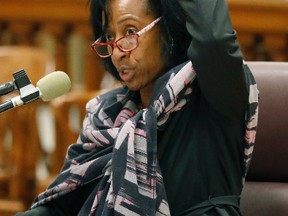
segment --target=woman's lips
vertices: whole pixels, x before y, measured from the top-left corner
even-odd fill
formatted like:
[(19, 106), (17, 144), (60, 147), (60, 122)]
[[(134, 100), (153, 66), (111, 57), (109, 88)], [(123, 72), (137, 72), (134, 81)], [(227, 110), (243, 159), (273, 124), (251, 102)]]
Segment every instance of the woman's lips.
[(121, 66), (119, 70), (118, 71), (121, 78), (124, 82), (126, 82), (130, 81), (133, 77), (135, 73), (135, 72), (134, 68), (129, 67), (125, 66)]

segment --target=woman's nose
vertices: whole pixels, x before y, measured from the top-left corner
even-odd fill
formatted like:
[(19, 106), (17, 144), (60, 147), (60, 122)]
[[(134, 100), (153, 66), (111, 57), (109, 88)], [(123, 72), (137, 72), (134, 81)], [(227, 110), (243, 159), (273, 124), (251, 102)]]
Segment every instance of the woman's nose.
[(120, 59), (126, 57), (131, 53), (129, 52), (122, 51), (121, 49), (120, 49), (115, 45), (113, 50), (111, 58)]

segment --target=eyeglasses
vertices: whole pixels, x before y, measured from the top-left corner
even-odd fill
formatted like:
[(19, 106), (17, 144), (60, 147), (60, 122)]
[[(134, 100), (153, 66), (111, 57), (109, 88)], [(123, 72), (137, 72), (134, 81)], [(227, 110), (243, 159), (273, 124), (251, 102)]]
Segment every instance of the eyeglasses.
[(139, 45), (138, 39), (141, 35), (150, 30), (160, 21), (161, 17), (159, 17), (151, 23), (136, 33), (123, 36), (114, 42), (104, 42), (105, 39), (102, 36), (95, 41), (91, 46), (93, 50), (97, 53), (99, 57), (104, 58), (110, 57), (113, 53), (113, 50), (115, 46), (119, 49), (124, 52), (129, 52), (137, 48)]

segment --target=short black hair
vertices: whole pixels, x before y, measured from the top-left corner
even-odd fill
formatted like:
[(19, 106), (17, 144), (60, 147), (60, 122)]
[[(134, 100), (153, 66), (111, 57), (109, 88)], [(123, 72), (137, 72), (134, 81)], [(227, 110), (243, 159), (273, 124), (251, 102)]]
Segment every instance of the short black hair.
[[(155, 17), (162, 17), (159, 23), (161, 35), (162, 35), (161, 41), (162, 43), (162, 53), (166, 62), (167, 70), (174, 67), (179, 64), (188, 60), (187, 54), (187, 50), (191, 40), (191, 37), (186, 28), (186, 17), (184, 11), (176, 0), (141, 0), (143, 1), (147, 1), (148, 5), (148, 9), (155, 14)], [(106, 19), (104, 20), (108, 20), (108, 7), (110, 0), (90, 0), (90, 19), (95, 40), (101, 36), (107, 26), (106, 22), (103, 26), (102, 16), (103, 11)], [(107, 71), (113, 75), (117, 80), (121, 80), (117, 71), (112, 62), (110, 57), (108, 58), (101, 59), (104, 67)]]

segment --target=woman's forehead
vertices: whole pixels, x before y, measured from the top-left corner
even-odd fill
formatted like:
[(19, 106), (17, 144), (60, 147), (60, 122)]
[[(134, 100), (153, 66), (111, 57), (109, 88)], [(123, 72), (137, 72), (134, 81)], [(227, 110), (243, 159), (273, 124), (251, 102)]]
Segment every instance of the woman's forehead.
[[(107, 0), (106, 3), (107, 3), (106, 8), (106, 15), (108, 18), (110, 20), (122, 14), (126, 14), (130, 13), (133, 15), (144, 16), (151, 15), (151, 10), (149, 10), (148, 5), (148, 0)], [(103, 16), (102, 14), (102, 18), (103, 20)]]

